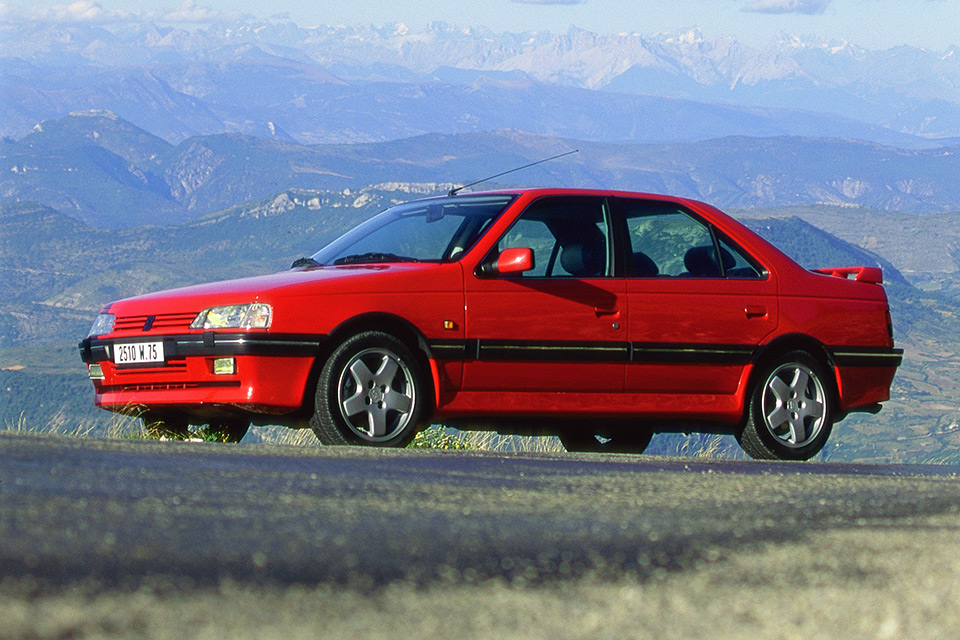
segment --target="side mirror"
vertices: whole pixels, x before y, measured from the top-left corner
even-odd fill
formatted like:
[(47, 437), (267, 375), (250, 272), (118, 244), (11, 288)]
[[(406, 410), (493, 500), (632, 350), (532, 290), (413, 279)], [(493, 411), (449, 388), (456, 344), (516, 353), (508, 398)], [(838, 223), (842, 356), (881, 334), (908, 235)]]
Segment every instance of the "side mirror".
[(535, 264), (533, 251), (529, 248), (512, 248), (503, 250), (499, 255), (495, 264), (495, 273), (502, 275), (506, 275), (519, 274), (533, 269)]
[(535, 267), (535, 262), (533, 250), (529, 248), (512, 248), (504, 250), (495, 256), (490, 256), (478, 267), (476, 275), (480, 277), (494, 277), (498, 275), (518, 275)]

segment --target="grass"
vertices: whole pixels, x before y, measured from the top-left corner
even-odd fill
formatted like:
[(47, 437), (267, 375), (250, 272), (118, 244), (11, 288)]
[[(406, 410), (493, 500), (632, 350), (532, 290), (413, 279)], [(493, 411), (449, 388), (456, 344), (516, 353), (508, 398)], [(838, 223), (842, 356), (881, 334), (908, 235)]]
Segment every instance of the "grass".
[[(409, 447), (418, 449), (487, 451), (509, 453), (564, 453), (565, 449), (557, 437), (503, 435), (492, 432), (460, 431), (435, 423), (417, 434)], [(147, 440), (157, 438), (147, 432), (139, 418), (112, 413), (107, 422), (71, 422), (62, 412), (58, 412), (47, 424), (39, 426), (30, 423), (22, 412), (16, 420), (8, 420), (0, 426), (0, 431), (47, 433), (86, 438), (126, 439)], [(729, 436), (694, 434), (685, 437), (674, 434), (661, 434), (656, 437), (648, 450), (649, 454), (691, 458), (745, 458), (744, 454)], [(306, 447), (320, 446), (316, 437), (311, 429), (291, 429), (284, 427), (251, 427), (243, 444), (267, 444)], [(918, 462), (926, 464), (957, 464), (959, 455), (951, 453), (930, 456)], [(201, 429), (190, 433), (190, 441), (212, 441)], [(825, 449), (816, 459), (824, 463), (834, 457), (832, 449)]]
[(552, 437), (516, 436), (504, 435), (491, 432), (466, 432), (447, 428), (442, 425), (433, 425), (418, 433), (410, 447), (423, 448), (459, 450), (481, 450), (499, 452), (528, 452), (555, 453), (565, 451), (558, 438)]
[[(488, 432), (464, 432), (443, 427), (435, 424), (418, 433), (409, 447), (423, 449), (462, 450), (478, 450), (506, 452), (543, 452), (552, 453), (565, 451), (557, 438), (539, 437), (506, 436)], [(246, 437), (245, 442), (301, 446), (317, 446), (317, 438), (310, 429), (295, 430), (282, 427), (257, 427)]]
[[(557, 438), (537, 437), (505, 436), (488, 432), (463, 432), (446, 428), (441, 425), (432, 425), (417, 434), (410, 447), (415, 448), (453, 450), (482, 450), (508, 452), (560, 452), (565, 451)], [(31, 424), (22, 412), (16, 420), (8, 420), (0, 426), (0, 431), (58, 434), (73, 437), (117, 439), (154, 439), (145, 430), (141, 421), (136, 417), (112, 414), (107, 424), (92, 422), (72, 422), (61, 411), (44, 425)], [(309, 429), (291, 429), (284, 427), (257, 427), (251, 429), (243, 442), (297, 446), (319, 446), (315, 434)], [(206, 440), (201, 432), (191, 432), (191, 440)]]
[(110, 439), (148, 439), (139, 419), (118, 414), (111, 414), (111, 418), (105, 423), (94, 421), (86, 421), (72, 422), (61, 409), (44, 425), (38, 426), (31, 424), (22, 411), (16, 420), (6, 420), (0, 427), (0, 431), (7, 431), (27, 433), (45, 433), (77, 437), (98, 437)]
[(919, 461), (920, 464), (946, 465), (955, 465), (960, 464), (960, 451), (940, 451), (923, 457)]
[(251, 429), (243, 440), (244, 444), (250, 443), (254, 444), (258, 443), (307, 447), (312, 446), (318, 446), (318, 440), (311, 429), (292, 429), (285, 427), (256, 427)]
[(729, 451), (726, 440), (723, 436), (718, 435), (706, 436), (708, 437), (694, 438), (688, 437), (678, 441), (676, 444), (676, 450), (672, 455), (683, 457), (708, 458), (730, 457), (726, 455)]
[(466, 438), (461, 437), (439, 425), (431, 425), (431, 426), (417, 433), (409, 447), (414, 448), (438, 449), (451, 450), (466, 450), (479, 448), (470, 444)]

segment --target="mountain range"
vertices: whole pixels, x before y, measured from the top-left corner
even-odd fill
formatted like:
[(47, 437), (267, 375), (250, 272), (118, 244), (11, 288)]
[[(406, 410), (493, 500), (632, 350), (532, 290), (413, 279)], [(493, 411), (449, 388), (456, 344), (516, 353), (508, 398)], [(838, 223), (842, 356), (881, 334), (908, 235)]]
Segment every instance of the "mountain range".
[(752, 48), (730, 38), (705, 39), (697, 29), (670, 34), (598, 34), (576, 29), (558, 35), (542, 32), (515, 34), (434, 24), (419, 32), (398, 24), (375, 27), (300, 27), (290, 23), (245, 23), (187, 30), (142, 23), (114, 27), (0, 23), (0, 93), (3, 97), (0, 134), (19, 138), (39, 122), (80, 110), (107, 109), (174, 144), (197, 135), (233, 132), (307, 144), (381, 141), (439, 132), (454, 133), (512, 128), (545, 135), (609, 142), (693, 141), (732, 135), (846, 137), (902, 146), (922, 146), (960, 135), (960, 59), (955, 48), (936, 52), (907, 46), (876, 52), (846, 42), (783, 36), (760, 49)]

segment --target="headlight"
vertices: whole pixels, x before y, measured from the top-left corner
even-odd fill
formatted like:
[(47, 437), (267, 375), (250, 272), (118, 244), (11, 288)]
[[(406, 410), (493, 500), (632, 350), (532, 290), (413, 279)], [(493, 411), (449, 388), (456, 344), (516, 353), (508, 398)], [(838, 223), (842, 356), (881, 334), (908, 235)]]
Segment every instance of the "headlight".
[(103, 335), (111, 333), (113, 329), (115, 317), (113, 314), (103, 313), (99, 313), (88, 333), (87, 337)]
[(190, 325), (190, 329), (214, 329), (235, 328), (239, 329), (262, 328), (269, 328), (271, 321), (271, 308), (268, 304), (256, 303), (250, 304), (220, 306), (206, 309), (199, 314)]

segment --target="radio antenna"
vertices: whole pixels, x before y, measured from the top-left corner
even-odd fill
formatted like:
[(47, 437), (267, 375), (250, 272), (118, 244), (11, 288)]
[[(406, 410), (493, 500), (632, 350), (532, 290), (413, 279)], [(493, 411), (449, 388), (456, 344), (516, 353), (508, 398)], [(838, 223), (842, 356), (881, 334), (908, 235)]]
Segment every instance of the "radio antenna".
[(544, 159), (505, 171), (468, 184), (453, 188), (448, 193), (449, 196), (454, 196), (460, 191), (466, 188), (515, 172), (573, 154), (578, 153), (578, 149), (569, 151)]

